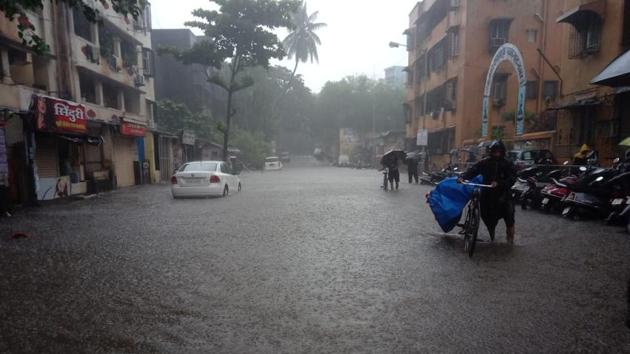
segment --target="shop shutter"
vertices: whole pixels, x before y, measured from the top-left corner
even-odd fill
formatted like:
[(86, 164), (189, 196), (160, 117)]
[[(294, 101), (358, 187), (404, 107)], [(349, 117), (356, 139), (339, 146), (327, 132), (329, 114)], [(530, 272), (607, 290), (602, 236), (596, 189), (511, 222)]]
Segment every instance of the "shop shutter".
[(101, 159), (101, 145), (95, 145), (85, 144), (85, 168), (87, 173), (90, 174), (101, 169), (102, 164)]
[(37, 168), (39, 178), (54, 178), (59, 176), (59, 164), (56, 138), (47, 136), (45, 137), (38, 137), (36, 141), (36, 148), (35, 161)]

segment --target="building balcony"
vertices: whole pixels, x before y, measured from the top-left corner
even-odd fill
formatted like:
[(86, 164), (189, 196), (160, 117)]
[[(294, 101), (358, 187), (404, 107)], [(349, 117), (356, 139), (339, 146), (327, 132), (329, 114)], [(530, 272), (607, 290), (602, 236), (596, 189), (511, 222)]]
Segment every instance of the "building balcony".
[(93, 43), (73, 34), (72, 41), (72, 55), (75, 65), (92, 72), (100, 76), (108, 78), (127, 86), (144, 92), (143, 89), (146, 84), (142, 69), (139, 65), (127, 64), (120, 57), (113, 54), (106, 58), (101, 55), (100, 48)]
[(0, 82), (0, 92), (3, 92), (0, 96), (0, 108), (7, 109), (18, 112), (29, 112), (33, 95), (48, 95), (50, 94), (46, 91), (23, 85), (11, 84), (7, 84)]
[(146, 14), (141, 14), (137, 20), (135, 20), (130, 16), (126, 18), (115, 12), (110, 5), (106, 9), (101, 1), (94, 1), (94, 5), (101, 15), (103, 21), (109, 25), (114, 26), (118, 31), (122, 32), (127, 36), (132, 38), (138, 42), (145, 48), (151, 48), (150, 25), (146, 22), (150, 21), (146, 17), (150, 17), (150, 13)]
[(88, 117), (92, 121), (107, 124), (119, 124), (123, 120), (140, 125), (147, 126), (148, 124), (146, 116), (135, 113), (127, 112), (116, 108), (106, 107), (92, 103), (86, 102), (81, 103), (86, 107)]

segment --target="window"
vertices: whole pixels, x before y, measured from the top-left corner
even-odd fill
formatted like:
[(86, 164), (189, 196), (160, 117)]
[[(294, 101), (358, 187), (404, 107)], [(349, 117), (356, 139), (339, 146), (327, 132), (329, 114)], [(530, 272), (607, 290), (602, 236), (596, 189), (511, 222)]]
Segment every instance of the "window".
[(425, 115), (425, 97), (426, 96), (422, 95), (418, 97), (416, 97), (415, 102), (415, 107), (416, 117), (420, 117), (424, 115)]
[(95, 104), (100, 104), (97, 100), (96, 93), (96, 83), (92, 77), (82, 72), (79, 72), (80, 95), (83, 101)]
[(557, 81), (545, 81), (544, 84), (543, 93), (545, 100), (549, 99), (552, 100), (556, 99), (558, 95), (559, 87), (559, 82)]
[(507, 88), (508, 74), (496, 74), (493, 84), (492, 93), (493, 100), (493, 104), (498, 107), (504, 106), (506, 102), (507, 94)]
[(121, 107), (120, 105), (118, 91), (116, 87), (108, 83), (103, 82), (102, 87), (103, 85), (103, 98), (104, 100), (103, 105), (109, 108), (120, 109)]
[(82, 10), (74, 8), (73, 11), (74, 29), (74, 33), (78, 36), (87, 40), (93, 42), (92, 28), (92, 24), (88, 20), (82, 11)]
[(512, 19), (495, 19), (490, 22), (489, 35), (489, 49), (491, 56), (497, 51), (499, 47), (508, 42), (509, 36), (509, 30), (511, 23)]
[(453, 111), (456, 109), (457, 89), (457, 78), (450, 80), (446, 82), (445, 86), (445, 97), (444, 106), (445, 110)]
[(142, 52), (143, 66), (143, 72), (145, 76), (152, 76), (154, 71), (154, 66), (153, 68), (154, 63), (153, 54), (152, 50), (151, 50), (147, 48), (143, 48)]
[(446, 92), (446, 85), (438, 87), (427, 93), (426, 99), (426, 103), (425, 114), (432, 114), (435, 119), (437, 116), (444, 107), (445, 98)]
[(434, 72), (441, 71), (439, 70), (443, 69), (446, 63), (446, 55), (445, 51), (446, 49), (445, 40), (442, 40), (435, 45), (430, 51), (428, 55), (429, 59), (429, 66), (431, 71)]
[(448, 37), (448, 43), (449, 57), (451, 58), (455, 57), (459, 55), (459, 27), (457, 26), (450, 29), (449, 28)]
[(601, 37), (602, 21), (600, 16), (595, 13), (588, 11), (584, 11), (584, 14), (571, 23), (573, 27), (570, 32), (569, 54), (570, 58), (580, 58), (597, 52), (600, 50), (601, 42)]
[(416, 61), (416, 69), (415, 67), (416, 73), (416, 82), (419, 83), (424, 79), (426, 78), (427, 74), (426, 62), (426, 58), (427, 57), (423, 56)]
[(192, 163), (188, 163), (182, 166), (179, 170), (179, 172), (215, 172), (217, 169), (217, 163), (207, 162), (194, 162)]
[(537, 37), (538, 31), (535, 29), (529, 29), (526, 31), (527, 33), (528, 42), (533, 43), (534, 43), (537, 41)]
[(539, 82), (537, 81), (528, 81), (526, 87), (526, 99), (531, 100), (537, 99), (538, 98), (539, 86)]
[(450, 9), (453, 10), (459, 8), (461, 4), (460, 5), (461, 0), (450, 0)]

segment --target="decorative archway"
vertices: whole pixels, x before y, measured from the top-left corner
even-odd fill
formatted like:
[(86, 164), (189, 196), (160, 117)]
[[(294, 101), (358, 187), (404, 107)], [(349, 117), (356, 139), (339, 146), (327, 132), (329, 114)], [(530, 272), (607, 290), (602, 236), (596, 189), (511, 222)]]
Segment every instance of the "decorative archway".
[(514, 68), (517, 74), (519, 83), (518, 98), (516, 113), (516, 136), (520, 136), (524, 134), (525, 107), (527, 76), (524, 61), (520, 51), (516, 46), (510, 43), (506, 43), (499, 48), (492, 59), (486, 79), (483, 99), (482, 116), (482, 138), (488, 137), (489, 111), (489, 103), (494, 76), (500, 64), (508, 60)]

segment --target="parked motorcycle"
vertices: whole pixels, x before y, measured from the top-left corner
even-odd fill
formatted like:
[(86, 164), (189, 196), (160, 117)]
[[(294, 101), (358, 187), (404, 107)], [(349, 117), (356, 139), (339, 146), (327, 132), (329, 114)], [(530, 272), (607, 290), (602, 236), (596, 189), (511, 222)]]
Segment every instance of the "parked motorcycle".
[(445, 168), (439, 171), (431, 172), (427, 173), (423, 171), (420, 177), (420, 183), (424, 185), (430, 185), (434, 186), (438, 184), (447, 178), (461, 175), (461, 172), (458, 167), (454, 167), (450, 165)]
[(619, 171), (612, 169), (595, 168), (582, 176), (573, 184), (567, 185), (570, 192), (562, 202), (563, 209), (562, 214), (565, 218), (574, 219), (581, 216), (600, 218), (604, 218), (610, 215), (610, 209), (609, 207), (610, 199), (614, 194), (614, 189), (610, 183)]

